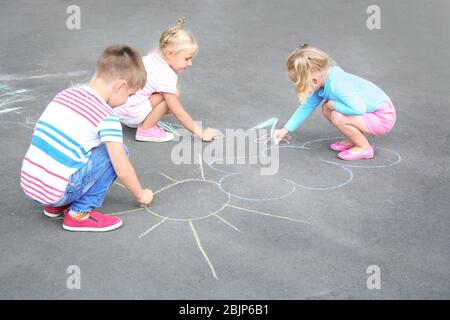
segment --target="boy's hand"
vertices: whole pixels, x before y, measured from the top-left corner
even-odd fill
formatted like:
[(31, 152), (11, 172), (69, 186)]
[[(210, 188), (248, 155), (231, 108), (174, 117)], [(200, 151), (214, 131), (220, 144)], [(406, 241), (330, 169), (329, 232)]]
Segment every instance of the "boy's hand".
[(287, 135), (289, 131), (285, 128), (281, 128), (283, 129), (279, 129), (275, 130), (272, 138), (273, 138), (275, 146), (276, 145), (278, 145), (283, 138)]
[(151, 203), (153, 199), (153, 192), (149, 189), (143, 189), (142, 191), (142, 195), (137, 199), (138, 203), (139, 201), (140, 207), (144, 207)]
[(215, 139), (217, 135), (217, 133), (215, 129), (207, 128), (203, 130), (202, 139), (204, 141), (211, 141)]

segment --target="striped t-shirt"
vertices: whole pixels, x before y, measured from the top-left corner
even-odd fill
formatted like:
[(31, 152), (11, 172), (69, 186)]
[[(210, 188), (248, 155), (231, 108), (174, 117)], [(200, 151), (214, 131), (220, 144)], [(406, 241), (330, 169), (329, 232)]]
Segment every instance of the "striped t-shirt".
[(25, 193), (32, 198), (44, 204), (55, 204), (63, 196), (71, 175), (87, 163), (92, 149), (107, 141), (123, 142), (122, 128), (117, 115), (113, 113), (113, 109), (91, 88), (85, 87), (70, 88), (58, 93), (45, 109), (36, 124), (32, 138), (31, 144), (24, 158), (21, 173), (21, 185)]
[(126, 120), (126, 122), (132, 122), (131, 120), (135, 118), (139, 118), (141, 114), (141, 109), (146, 100), (148, 100), (152, 94), (156, 92), (161, 93), (168, 93), (177, 94), (177, 85), (178, 77), (176, 73), (164, 59), (160, 55), (158, 52), (154, 51), (143, 57), (143, 61), (147, 75), (147, 81), (145, 86), (129, 98), (125, 104), (114, 109), (119, 116), (121, 120)]

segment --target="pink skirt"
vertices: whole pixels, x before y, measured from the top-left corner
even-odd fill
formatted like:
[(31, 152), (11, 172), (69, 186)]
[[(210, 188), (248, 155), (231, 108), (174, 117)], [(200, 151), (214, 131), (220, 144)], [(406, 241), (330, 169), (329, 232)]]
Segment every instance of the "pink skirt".
[(396, 121), (396, 113), (395, 108), (391, 100), (390, 100), (385, 103), (378, 109), (373, 112), (364, 114), (363, 119), (370, 133), (375, 136), (381, 136), (386, 134), (390, 132), (394, 126)]

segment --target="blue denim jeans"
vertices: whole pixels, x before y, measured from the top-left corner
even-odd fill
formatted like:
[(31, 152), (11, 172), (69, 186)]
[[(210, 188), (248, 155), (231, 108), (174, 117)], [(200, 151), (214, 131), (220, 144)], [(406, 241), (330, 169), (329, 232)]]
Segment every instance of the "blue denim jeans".
[[(77, 171), (70, 176), (68, 185), (63, 196), (59, 202), (52, 206), (62, 206), (70, 204), (73, 211), (83, 213), (92, 211), (93, 209), (101, 207), (107, 192), (117, 177), (109, 157), (106, 146), (103, 142), (97, 147), (91, 150), (91, 154), (87, 163)], [(129, 154), (125, 145), (124, 145), (126, 153)]]

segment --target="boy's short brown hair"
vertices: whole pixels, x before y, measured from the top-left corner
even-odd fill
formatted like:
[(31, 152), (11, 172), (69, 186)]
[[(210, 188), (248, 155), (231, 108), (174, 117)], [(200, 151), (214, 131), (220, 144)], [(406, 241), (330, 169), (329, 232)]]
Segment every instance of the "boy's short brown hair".
[(146, 73), (142, 58), (138, 51), (126, 45), (112, 45), (114, 46), (107, 47), (97, 61), (96, 72), (97, 76), (106, 80), (107, 81), (113, 81), (117, 79), (126, 79), (130, 88), (141, 88), (145, 86), (146, 82)]

